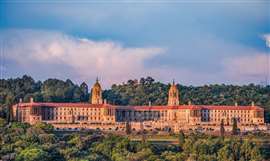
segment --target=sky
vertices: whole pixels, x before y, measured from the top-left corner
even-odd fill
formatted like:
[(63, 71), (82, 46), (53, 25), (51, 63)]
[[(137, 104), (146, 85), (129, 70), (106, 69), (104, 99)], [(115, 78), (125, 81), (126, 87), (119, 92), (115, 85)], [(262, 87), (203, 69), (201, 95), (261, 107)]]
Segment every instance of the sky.
[(266, 82), (270, 74), (270, 2), (266, 0), (243, 0), (227, 1), (221, 0), (213, 1), (209, 0), (195, 1), (180, 0), (176, 1), (119, 1), (68, 1), (64, 0), (58, 2), (42, 0), (38, 2), (32, 1), (2, 1), (0, 3), (0, 51), (1, 78), (12, 78), (19, 77), (25, 74), (32, 76), (35, 80), (44, 80), (49, 78), (70, 79), (78, 83), (85, 82), (91, 85), (98, 76), (103, 86), (108, 89), (114, 82), (118, 84), (131, 79), (138, 79), (142, 77), (150, 76), (159, 81), (167, 83), (175, 79), (176, 83), (188, 85), (221, 84), (247, 84), (251, 83), (262, 84)]

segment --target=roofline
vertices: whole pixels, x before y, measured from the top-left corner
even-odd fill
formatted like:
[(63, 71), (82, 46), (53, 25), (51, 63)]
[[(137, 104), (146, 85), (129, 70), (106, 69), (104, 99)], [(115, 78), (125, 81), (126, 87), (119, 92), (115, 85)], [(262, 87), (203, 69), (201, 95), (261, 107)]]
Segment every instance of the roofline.
[(16, 106), (22, 107), (29, 106), (39, 106), (58, 107), (74, 107), (97, 108), (107, 107), (114, 108), (125, 109), (144, 110), (157, 110), (176, 109), (174, 110), (181, 109), (193, 109), (204, 110), (202, 109), (209, 110), (256, 110), (260, 111), (264, 110), (264, 109), (258, 106), (234, 106), (222, 105), (218, 106), (212, 105), (187, 105), (169, 106), (165, 105), (151, 106), (146, 106), (148, 105), (142, 106), (130, 106), (132, 105), (124, 106), (118, 105), (104, 104), (100, 104), (80, 103), (64, 103), (44, 102), (31, 102), (29, 103), (20, 103), (13, 105)]

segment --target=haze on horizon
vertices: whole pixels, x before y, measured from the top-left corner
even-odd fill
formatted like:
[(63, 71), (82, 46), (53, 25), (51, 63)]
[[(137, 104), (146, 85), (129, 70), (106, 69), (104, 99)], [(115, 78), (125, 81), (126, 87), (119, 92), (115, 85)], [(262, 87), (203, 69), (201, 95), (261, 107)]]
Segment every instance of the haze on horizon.
[(43, 0), (42, 2), (26, 1), (0, 1), (0, 42), (1, 48), (0, 52), (1, 78), (17, 77), (27, 74), (38, 80), (43, 80), (48, 78), (71, 79), (78, 83), (85, 81), (89, 84), (94, 82), (98, 75), (102, 80), (102, 84), (107, 87), (114, 83), (120, 83), (130, 79), (139, 79), (140, 77), (151, 76), (157, 80), (165, 82), (169, 82), (174, 78), (178, 83), (188, 85), (217, 84), (221, 83), (232, 84), (246, 84), (251, 83), (260, 84), (266, 81), (270, 74), (270, 14), (269, 10), (270, 4), (268, 0), (224, 1), (173, 1), (167, 2), (141, 1), (137, 2), (131, 1), (94, 1), (88, 2), (82, 1), (78, 3), (72, 2), (55, 2)]

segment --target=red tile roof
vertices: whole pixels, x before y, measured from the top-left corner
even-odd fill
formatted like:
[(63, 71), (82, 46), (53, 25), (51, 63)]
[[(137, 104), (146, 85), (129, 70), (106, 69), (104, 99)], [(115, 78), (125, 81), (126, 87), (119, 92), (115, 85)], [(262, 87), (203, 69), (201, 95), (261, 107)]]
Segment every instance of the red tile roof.
[(32, 103), (18, 103), (19, 107), (34, 106), (38, 106), (55, 107), (77, 107), (94, 108), (99, 108), (109, 106), (111, 105), (105, 104), (107, 105), (103, 104), (98, 104), (82, 103), (57, 103), (41, 102), (34, 102)]
[(262, 110), (264, 109), (258, 106), (225, 106), (223, 105), (219, 106), (205, 105), (201, 105), (199, 106), (203, 109), (214, 110)]
[(117, 106), (117, 108), (122, 109), (140, 110), (160, 110), (175, 109), (175, 110), (180, 109), (201, 109), (197, 106), (191, 105), (189, 106), (185, 105), (182, 105), (178, 106)]
[(107, 104), (100, 104), (80, 103), (59, 103), (39, 102), (34, 102), (32, 103), (18, 103), (19, 107), (23, 107), (32, 106), (30, 107), (37, 106), (56, 107), (74, 107), (74, 108), (78, 107), (93, 108), (98, 108), (111, 107), (121, 109), (140, 110), (157, 110), (176, 109), (174, 110), (181, 109), (196, 109), (201, 110), (199, 109), (212, 110), (262, 110), (264, 109), (258, 106), (228, 106), (220, 105), (222, 106), (204, 105), (189, 105), (169, 106), (118, 106)]

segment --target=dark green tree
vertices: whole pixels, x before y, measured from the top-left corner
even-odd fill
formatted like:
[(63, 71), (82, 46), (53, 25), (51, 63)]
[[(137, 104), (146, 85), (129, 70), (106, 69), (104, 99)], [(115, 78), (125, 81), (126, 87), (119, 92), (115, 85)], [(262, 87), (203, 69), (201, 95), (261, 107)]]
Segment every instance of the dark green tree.
[(128, 136), (131, 132), (131, 126), (129, 121), (128, 120), (125, 124), (125, 131)]
[(237, 120), (236, 118), (233, 118), (232, 131), (232, 135), (237, 135), (238, 133)]
[(180, 130), (178, 138), (180, 148), (181, 147), (184, 145), (185, 141), (185, 136), (183, 131), (181, 130)]
[(90, 101), (89, 100), (88, 85), (84, 82), (80, 85), (80, 89), (82, 93), (81, 98), (82, 101), (86, 102)]
[(225, 132), (224, 124), (224, 120), (222, 118), (220, 126), (220, 135), (223, 139), (224, 138)]

